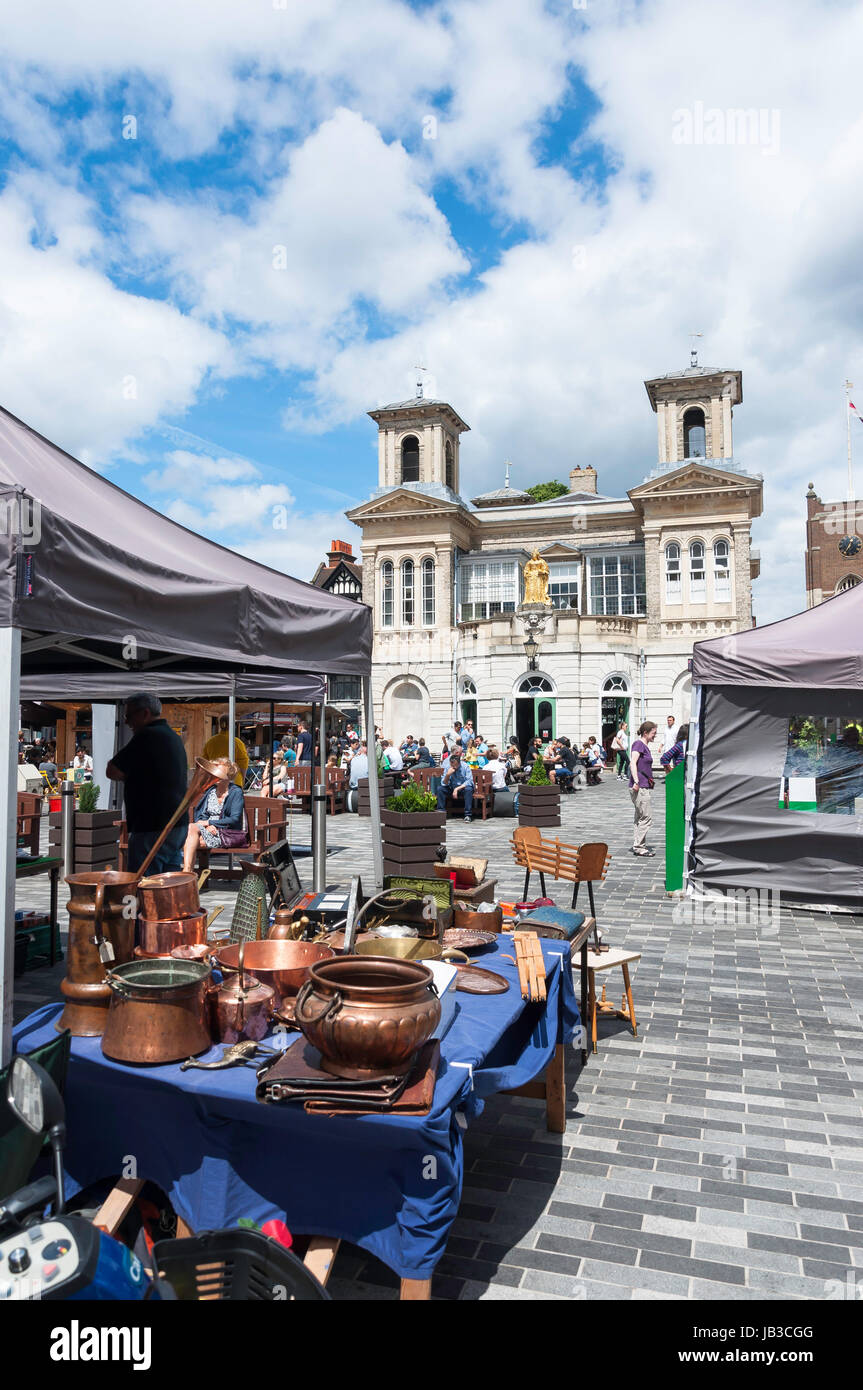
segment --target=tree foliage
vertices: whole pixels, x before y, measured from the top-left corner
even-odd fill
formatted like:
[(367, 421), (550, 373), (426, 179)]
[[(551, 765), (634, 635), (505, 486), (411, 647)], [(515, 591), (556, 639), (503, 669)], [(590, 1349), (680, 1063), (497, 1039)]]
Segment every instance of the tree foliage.
[(570, 489), (556, 479), (536, 484), (525, 490), (536, 502), (543, 502), (566, 494)]

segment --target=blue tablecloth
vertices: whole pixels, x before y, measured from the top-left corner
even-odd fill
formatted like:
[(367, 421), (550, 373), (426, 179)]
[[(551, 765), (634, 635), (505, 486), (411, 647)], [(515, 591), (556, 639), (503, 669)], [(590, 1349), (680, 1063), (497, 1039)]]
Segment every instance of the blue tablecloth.
[[(545, 939), (548, 999), (546, 1005), (526, 1005), (519, 994), (516, 967), (500, 958), (513, 944), (504, 936), (475, 961), (508, 977), (510, 990), (494, 997), (458, 993), (456, 1018), (443, 1040), (432, 1112), (425, 1117), (355, 1116), (336, 1118), (308, 1114), (295, 1105), (265, 1105), (255, 1100), (255, 1068), (181, 1072), (177, 1064), (146, 1068), (114, 1063), (102, 1055), (99, 1039), (74, 1038), (66, 1090), (68, 1141), (65, 1160), (70, 1195), (100, 1178), (123, 1174), (148, 1178), (160, 1186), (193, 1230), (224, 1229), (246, 1216), (260, 1223), (279, 1216), (293, 1232), (345, 1238), (379, 1257), (402, 1278), (429, 1278), (442, 1253), (460, 1201), (463, 1174), (462, 1131), (455, 1114), (477, 1115), (489, 1094), (518, 1087), (542, 1073), (558, 1041), (569, 1043), (579, 1022), (567, 947)], [(15, 1029), (16, 1049), (25, 1053), (51, 1037), (62, 1006), (58, 1003), (36, 1011)], [(216, 1060), (222, 1050), (214, 1048), (200, 1060)]]

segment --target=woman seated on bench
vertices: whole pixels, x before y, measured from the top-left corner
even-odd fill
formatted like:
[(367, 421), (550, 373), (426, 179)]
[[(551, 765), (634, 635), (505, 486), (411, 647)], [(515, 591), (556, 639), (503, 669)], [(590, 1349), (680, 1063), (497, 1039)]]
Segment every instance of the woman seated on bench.
[(184, 847), (183, 868), (186, 872), (194, 871), (198, 849), (237, 848), (248, 846), (249, 841), (242, 789), (232, 781), (237, 773), (237, 766), (226, 757), (215, 760), (224, 773), (218, 782), (203, 794), (193, 810)]

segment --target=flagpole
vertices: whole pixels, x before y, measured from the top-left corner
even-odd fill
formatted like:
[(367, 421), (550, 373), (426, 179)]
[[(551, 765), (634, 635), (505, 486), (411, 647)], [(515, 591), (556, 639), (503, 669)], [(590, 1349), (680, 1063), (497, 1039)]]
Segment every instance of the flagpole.
[(851, 409), (850, 392), (854, 385), (846, 379), (845, 383), (846, 405), (847, 445), (848, 485), (848, 501), (854, 501), (854, 491), (852, 461), (851, 426), (850, 422), (851, 416)]

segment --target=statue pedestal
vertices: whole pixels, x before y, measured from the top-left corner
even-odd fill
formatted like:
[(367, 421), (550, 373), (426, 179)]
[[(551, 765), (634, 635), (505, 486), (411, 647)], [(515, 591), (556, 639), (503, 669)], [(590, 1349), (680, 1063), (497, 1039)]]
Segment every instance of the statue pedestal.
[(517, 610), (517, 617), (527, 632), (535, 633), (543, 631), (553, 611), (551, 603), (522, 603)]

